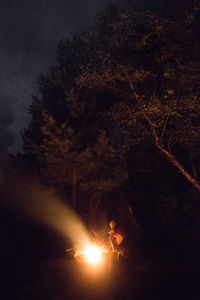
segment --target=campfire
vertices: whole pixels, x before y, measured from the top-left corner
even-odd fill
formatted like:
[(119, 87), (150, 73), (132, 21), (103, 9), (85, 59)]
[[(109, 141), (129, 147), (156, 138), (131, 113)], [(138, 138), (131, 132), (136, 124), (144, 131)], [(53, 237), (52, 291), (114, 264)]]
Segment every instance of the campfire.
[(103, 262), (103, 258), (104, 254), (108, 252), (108, 251), (105, 246), (99, 246), (96, 244), (91, 243), (86, 245), (80, 249), (76, 249), (75, 252), (74, 257), (77, 258), (84, 260), (87, 263), (91, 265), (99, 265)]

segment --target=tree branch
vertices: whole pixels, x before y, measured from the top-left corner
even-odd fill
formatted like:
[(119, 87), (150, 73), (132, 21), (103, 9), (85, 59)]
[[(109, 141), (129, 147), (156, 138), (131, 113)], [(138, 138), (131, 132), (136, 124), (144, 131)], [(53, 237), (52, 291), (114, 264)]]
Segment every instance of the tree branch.
[(167, 123), (169, 118), (169, 114), (168, 114), (165, 121), (162, 132), (161, 137), (161, 141), (162, 141), (164, 134), (164, 132), (166, 128)]

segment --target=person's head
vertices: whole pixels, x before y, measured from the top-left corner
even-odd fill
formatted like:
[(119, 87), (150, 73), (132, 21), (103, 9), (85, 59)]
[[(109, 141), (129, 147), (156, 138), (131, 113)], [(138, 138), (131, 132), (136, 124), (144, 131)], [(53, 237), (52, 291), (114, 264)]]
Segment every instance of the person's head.
[(117, 223), (113, 220), (111, 220), (109, 224), (110, 228), (113, 229), (115, 228), (116, 224)]

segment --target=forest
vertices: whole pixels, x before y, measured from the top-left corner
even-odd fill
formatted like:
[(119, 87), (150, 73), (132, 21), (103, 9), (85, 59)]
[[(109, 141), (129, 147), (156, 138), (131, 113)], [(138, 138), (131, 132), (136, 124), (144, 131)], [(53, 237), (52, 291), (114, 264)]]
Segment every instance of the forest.
[[(70, 39), (63, 38), (57, 46), (56, 63), (49, 67), (49, 74), (40, 74), (38, 78), (38, 94), (32, 98), (30, 109), (31, 120), (29, 126), (22, 132), (23, 144), (23, 151), (15, 155), (8, 153), (0, 187), (3, 208), (2, 224), (6, 218), (26, 218), (24, 211), (16, 212), (21, 202), (20, 198), (26, 198), (29, 192), (40, 186), (55, 190), (67, 205), (73, 208), (83, 219), (89, 228), (95, 230), (107, 224), (112, 219), (116, 220), (126, 232), (130, 231), (136, 242), (139, 235), (150, 242), (149, 252), (154, 251), (154, 247), (162, 246), (167, 244), (176, 245), (179, 256), (184, 241), (190, 257), (195, 253), (197, 259), (197, 239), (200, 228), (200, 87), (200, 62), (199, 58), (200, 42), (200, 7), (197, 1), (190, 1), (190, 5), (184, 4), (188, 1), (177, 1), (178, 13), (167, 15), (158, 11), (135, 11), (131, 8), (111, 6), (97, 16), (92, 27), (86, 31), (78, 33)], [(50, 246), (54, 244), (47, 234)]]

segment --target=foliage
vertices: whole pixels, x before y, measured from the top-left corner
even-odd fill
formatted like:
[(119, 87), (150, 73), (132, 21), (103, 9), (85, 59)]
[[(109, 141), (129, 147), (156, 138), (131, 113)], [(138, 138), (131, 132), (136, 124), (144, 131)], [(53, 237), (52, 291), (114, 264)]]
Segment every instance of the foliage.
[(124, 159), (119, 152), (114, 146), (110, 139), (103, 113), (107, 108), (102, 99), (101, 104), (97, 103), (98, 94), (87, 93), (86, 89), (79, 90), (75, 82), (75, 76), (80, 73), (80, 65), (86, 60), (86, 47), (84, 52), (85, 41), (81, 35), (79, 37), (75, 37), (72, 41), (60, 42), (58, 46), (57, 61), (57, 65), (51, 68), (50, 76), (39, 75), (39, 83), (41, 94), (41, 98), (34, 97), (30, 112), (33, 117), (28, 129), (24, 131), (23, 135), (24, 141), (24, 147), (26, 154), (32, 157), (34, 162), (39, 167), (41, 176), (47, 180), (52, 184), (61, 187), (68, 187), (72, 192), (72, 198), (75, 203), (76, 192), (85, 192), (91, 197), (95, 195), (97, 197), (122, 185), (127, 177), (126, 167)]
[[(34, 97), (30, 111), (32, 118), (30, 125), (23, 133), (25, 154), (40, 169), (40, 175), (52, 184), (61, 187), (66, 186), (73, 192), (87, 193), (91, 199), (118, 188), (125, 182), (130, 189), (134, 187), (137, 191), (148, 184), (143, 183), (144, 178), (152, 179), (147, 181), (155, 186), (150, 188), (156, 190), (156, 198), (161, 186), (169, 182), (163, 183), (160, 174), (167, 173), (166, 178), (170, 176), (175, 178), (173, 168), (163, 159), (162, 155), (185, 176), (187, 180), (200, 191), (200, 185), (197, 178), (200, 173), (198, 166), (199, 158), (200, 118), (199, 84), (200, 73), (199, 56), (200, 43), (198, 39), (200, 28), (197, 21), (198, 9), (185, 10), (181, 18), (173, 19), (156, 16), (150, 13), (137, 12), (127, 9), (111, 7), (97, 18), (95, 27), (90, 31), (76, 36), (71, 40), (60, 41), (57, 50), (57, 65), (51, 68), (48, 76), (40, 75), (39, 79), (40, 97)], [(167, 203), (158, 209), (159, 213), (163, 219), (169, 215), (168, 210), (171, 204)], [(138, 172), (142, 173), (141, 178), (137, 178)], [(177, 204), (174, 197), (172, 203)], [(129, 177), (126, 182), (128, 171)], [(129, 162), (127, 167), (125, 161)]]
[[(77, 80), (78, 84), (82, 87), (89, 87), (108, 91), (116, 96), (117, 101), (110, 113), (111, 117), (125, 127), (129, 128), (129, 134), (134, 144), (143, 141), (152, 142), (181, 172), (200, 191), (200, 186), (184, 168), (179, 154), (181, 149), (189, 153), (191, 149), (195, 147), (199, 148), (200, 128), (199, 120), (200, 112), (200, 107), (198, 83), (200, 75), (197, 54), (198, 44), (193, 44), (191, 28), (185, 23), (177, 22), (146, 14), (138, 14), (128, 10), (119, 9), (110, 15), (99, 20), (96, 31), (88, 43), (88, 48), (91, 42), (96, 45), (91, 60)], [(107, 29), (103, 36), (103, 28)]]
[(118, 153), (112, 146), (106, 136), (105, 131), (100, 131), (95, 142), (84, 147), (80, 142), (81, 136), (81, 131), (78, 132), (64, 123), (59, 126), (56, 125), (56, 120), (44, 113), (44, 124), (41, 128), (43, 135), (43, 140), (39, 147), (35, 147), (35, 153), (42, 166), (42, 173), (54, 183), (61, 184), (68, 184), (73, 185), (74, 176), (76, 176), (76, 180), (79, 190), (88, 191), (100, 194), (110, 191), (122, 183), (126, 177), (125, 166), (123, 162), (117, 163)]
[(198, 194), (194, 194), (194, 191), (190, 190), (187, 195), (181, 194), (174, 195), (170, 194), (166, 194), (160, 195), (158, 201), (157, 212), (162, 224), (168, 228), (176, 228), (183, 232), (191, 232), (200, 230), (200, 207), (198, 198)]

